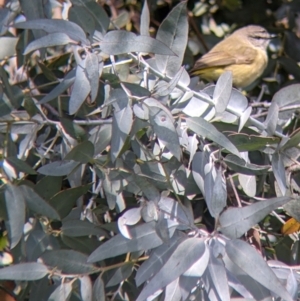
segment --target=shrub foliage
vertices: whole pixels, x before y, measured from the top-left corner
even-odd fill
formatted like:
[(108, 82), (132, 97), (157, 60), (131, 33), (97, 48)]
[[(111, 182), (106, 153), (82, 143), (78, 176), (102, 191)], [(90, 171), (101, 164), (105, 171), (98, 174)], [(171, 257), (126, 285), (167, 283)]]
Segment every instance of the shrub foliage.
[[(107, 8), (92, 0), (73, 0), (61, 19), (52, 19), (50, 1), (9, 1), (0, 12), (1, 35), (0, 40), (0, 138), (2, 151), (0, 209), (2, 224), (1, 248), (5, 251), (1, 261), (0, 278), (4, 291), (21, 300), (138, 300), (246, 300), (295, 300), (298, 295), (299, 276), (295, 265), (299, 260), (298, 220), (299, 144), (300, 139), (295, 110), (300, 105), (300, 84), (294, 83), (284, 87), (264, 86), (269, 102), (253, 103), (240, 91), (232, 87), (231, 73), (224, 73), (215, 85), (201, 86), (182, 66), (188, 59), (189, 28), (187, 2), (175, 3), (157, 28), (156, 36), (150, 36), (150, 9), (145, 1), (141, 10), (139, 30), (128, 28), (126, 11), (107, 14)], [(285, 69), (296, 78), (299, 72), (288, 63), (291, 58), (281, 57)], [(212, 1), (201, 1), (194, 6), (199, 9), (205, 4), (207, 13)], [(234, 11), (241, 1), (223, 1)], [(284, 225), (284, 237), (279, 231), (289, 216), (294, 218)], [(6, 287), (9, 280), (13, 281), (15, 289)]]

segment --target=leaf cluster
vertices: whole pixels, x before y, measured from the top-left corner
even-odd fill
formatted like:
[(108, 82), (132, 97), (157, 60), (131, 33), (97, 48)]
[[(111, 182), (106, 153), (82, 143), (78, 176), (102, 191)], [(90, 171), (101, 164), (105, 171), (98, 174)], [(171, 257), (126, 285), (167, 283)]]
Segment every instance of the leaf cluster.
[[(284, 88), (282, 80), (264, 90), (269, 102), (249, 103), (250, 96), (232, 87), (231, 73), (224, 73), (215, 84), (205, 85), (190, 77), (183, 65), (188, 59), (196, 27), (189, 33), (188, 7), (186, 2), (176, 3), (156, 28), (156, 35), (151, 36), (151, 6), (131, 3), (128, 8), (141, 11), (139, 22), (128, 22), (129, 12), (91, 0), (70, 0), (70, 7), (64, 6), (61, 18), (52, 18), (52, 7), (33, 1), (9, 1), (0, 12), (0, 42), (3, 47), (0, 51), (0, 109), (1, 183), (0, 191), (1, 251), (0, 288), (14, 300), (77, 300), (85, 301), (108, 300), (297, 300), (299, 292), (299, 239), (297, 231), (285, 237), (279, 232), (288, 215), (300, 221), (299, 198), (299, 133), (295, 111), (300, 105), (300, 84), (292, 82)], [(193, 17), (203, 18), (203, 29), (208, 16), (215, 18), (212, 1), (194, 1)], [(242, 1), (222, 1), (219, 8), (222, 13), (239, 10)], [(296, 79), (297, 69), (288, 67), (282, 77), (293, 74)], [(27, 20), (16, 21), (22, 13)]]

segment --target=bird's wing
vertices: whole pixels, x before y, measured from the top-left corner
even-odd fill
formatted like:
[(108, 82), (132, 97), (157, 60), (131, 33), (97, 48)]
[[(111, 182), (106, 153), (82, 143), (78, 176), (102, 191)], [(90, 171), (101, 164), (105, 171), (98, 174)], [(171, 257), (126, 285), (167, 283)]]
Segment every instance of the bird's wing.
[(256, 49), (251, 48), (243, 46), (238, 47), (238, 55), (232, 55), (230, 49), (231, 48), (235, 48), (233, 53), (237, 53), (237, 49), (234, 45), (230, 45), (229, 49), (227, 48), (226, 52), (218, 50), (219, 47), (214, 47), (211, 51), (201, 57), (196, 63), (192, 70), (192, 72), (194, 71), (212, 67), (223, 67), (234, 64), (251, 64), (256, 56)]

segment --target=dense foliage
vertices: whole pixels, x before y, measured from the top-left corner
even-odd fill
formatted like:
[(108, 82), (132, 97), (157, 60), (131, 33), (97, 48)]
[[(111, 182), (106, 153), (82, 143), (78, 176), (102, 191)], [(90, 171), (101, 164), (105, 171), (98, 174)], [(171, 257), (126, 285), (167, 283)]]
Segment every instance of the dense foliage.
[[(1, 239), (0, 300), (83, 300), (173, 300), (296, 300), (299, 292), (299, 239), (298, 234), (300, 217), (299, 194), (299, 147), (298, 112), (300, 104), (299, 39), (300, 1), (241, 1), (237, 0), (180, 2), (162, 1), (157, 2), (73, 0), (69, 1), (11, 0), (5, 3), (0, 11), (0, 117), (1, 171), (0, 205)], [(199, 78), (191, 78), (186, 70), (192, 66), (195, 59), (236, 27), (254, 23), (260, 24), (279, 36), (271, 42), (269, 64), (263, 76), (244, 92), (233, 88), (231, 73), (224, 73), (215, 85), (199, 82)]]

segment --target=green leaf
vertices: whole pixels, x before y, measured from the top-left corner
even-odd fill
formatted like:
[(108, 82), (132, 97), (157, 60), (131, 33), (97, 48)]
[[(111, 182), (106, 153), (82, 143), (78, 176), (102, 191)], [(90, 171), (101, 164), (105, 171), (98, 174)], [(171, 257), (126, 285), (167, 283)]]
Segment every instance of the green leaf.
[(180, 161), (181, 157), (181, 151), (178, 134), (173, 123), (173, 118), (171, 119), (168, 114), (164, 113), (166, 112), (157, 107), (151, 106), (149, 109), (149, 113), (150, 123), (153, 128), (153, 130), (156, 134), (161, 143)]
[(60, 95), (68, 89), (75, 81), (75, 71), (74, 69), (70, 71), (65, 77), (51, 92), (47, 94), (37, 103), (42, 104), (43, 104), (48, 102), (54, 99)]
[(60, 217), (56, 210), (47, 202), (38, 195), (31, 187), (24, 185), (23, 185), (19, 187), (21, 191), (29, 209), (36, 213), (40, 215), (45, 216), (53, 220), (58, 220), (61, 218)]
[(86, 39), (86, 35), (80, 26), (70, 21), (59, 19), (37, 19), (35, 20), (31, 20), (23, 22), (15, 23), (14, 26), (15, 28), (26, 29), (34, 29), (43, 30), (48, 33), (64, 33), (67, 35), (73, 40), (83, 43), (83, 45), (88, 45), (90, 44), (88, 40)]
[(238, 238), (245, 234), (249, 229), (255, 225), (264, 218), (264, 217), (275, 209), (287, 203), (292, 198), (288, 197), (282, 197), (278, 198), (274, 198), (258, 202), (248, 206), (240, 208), (235, 208), (231, 207), (221, 214), (220, 219), (219, 217), (220, 226), (219, 230), (224, 234), (231, 238)]
[(79, 167), (79, 163), (72, 160), (70, 161), (66, 161), (62, 160), (64, 161), (56, 161), (45, 165), (38, 169), (38, 172), (45, 175), (52, 176), (62, 176), (70, 174), (78, 165)]
[(223, 147), (227, 150), (233, 154), (234, 154), (239, 157), (240, 157), (239, 151), (238, 150), (235, 146), (235, 145), (231, 143), (229, 139), (221, 133), (211, 124), (202, 118), (200, 117), (195, 117), (193, 118), (188, 118), (186, 119), (187, 125), (190, 129), (200, 136), (211, 140)]
[(112, 126), (111, 154), (111, 160), (114, 162), (120, 154), (127, 139), (131, 129), (133, 121), (133, 114), (128, 98), (126, 94), (122, 89), (116, 89), (112, 91), (110, 96), (110, 100), (113, 101), (114, 110)]
[(94, 155), (94, 145), (89, 141), (85, 141), (77, 145), (68, 153), (64, 159), (65, 160), (71, 160), (79, 162), (83, 164), (85, 164), (89, 162), (93, 159)]
[[(176, 279), (187, 270), (200, 258), (201, 258), (205, 251), (205, 245), (204, 241), (198, 238), (188, 238), (181, 242), (170, 257), (156, 275), (154, 275), (141, 292), (136, 301), (140, 301), (144, 300), (148, 297), (164, 287)], [(172, 273), (169, 272), (172, 271)]]
[(0, 279), (3, 280), (28, 281), (37, 280), (42, 278), (46, 276), (50, 272), (47, 267), (43, 264), (35, 262), (32, 262), (28, 263), (22, 263), (14, 265), (0, 269)]
[(89, 37), (93, 37), (95, 32), (95, 21), (92, 17), (91, 15), (85, 7), (74, 5), (72, 5), (68, 11), (68, 19), (73, 22), (77, 24), (86, 32)]
[(85, 130), (79, 125), (74, 123), (71, 119), (65, 118), (61, 118), (60, 120), (63, 128), (66, 132), (68, 134), (73, 138), (77, 140), (79, 143), (87, 139), (87, 134)]
[(93, 235), (100, 236), (107, 236), (107, 232), (100, 227), (87, 221), (77, 220), (68, 220), (64, 222), (63, 223), (61, 230), (64, 235), (72, 237), (76, 237)]
[(8, 230), (8, 234), (10, 241), (10, 248), (13, 249), (19, 242), (23, 234), (23, 229), (25, 222), (25, 213), (26, 207), (23, 193), (20, 187), (8, 183), (5, 187), (5, 193), (6, 208), (8, 216), (8, 220), (6, 224)]
[(216, 84), (213, 95), (213, 100), (215, 103), (215, 109), (217, 114), (220, 114), (224, 112), (228, 105), (230, 99), (232, 88), (232, 73), (229, 71), (225, 71), (219, 78)]
[(16, 157), (7, 157), (5, 160), (8, 164), (15, 168), (17, 172), (23, 172), (28, 174), (32, 174), (33, 175), (38, 173), (33, 169), (31, 167), (28, 163), (24, 161), (19, 159)]
[(156, 66), (158, 67), (159, 71), (172, 77), (176, 74), (181, 67), (187, 43), (188, 35), (188, 24), (186, 2), (182, 2), (173, 8), (173, 9), (164, 20), (161, 24), (157, 32), (157, 39), (166, 45), (174, 52), (176, 56), (162, 56), (160, 52), (155, 55)]
[(109, 287), (114, 286), (121, 283), (121, 282), (125, 280), (132, 274), (134, 265), (132, 262), (129, 262), (125, 263), (120, 267), (109, 271), (107, 277), (110, 279), (106, 285), (106, 287)]
[(275, 102), (279, 107), (279, 108), (299, 102), (300, 86), (300, 84), (292, 84), (294, 85), (290, 85), (281, 89), (276, 93), (275, 94), (272, 99), (272, 103)]
[(81, 186), (68, 189), (64, 190), (61, 191), (51, 198), (49, 202), (51, 206), (55, 208), (61, 218), (63, 218), (68, 215), (68, 214), (72, 209), (76, 203), (77, 199), (81, 196), (85, 194), (92, 187), (92, 183), (87, 185)]
[(65, 283), (61, 283), (53, 292), (50, 296), (48, 300), (49, 301), (63, 301), (68, 300), (70, 295), (71, 295), (72, 289), (72, 282), (67, 282)]
[(272, 144), (276, 144), (280, 142), (280, 138), (276, 137), (267, 137), (252, 135), (233, 133), (226, 133), (226, 134), (228, 138), (235, 146), (240, 152), (250, 151), (254, 151), (262, 149), (265, 149), (268, 145)]
[(150, 17), (150, 14), (147, 0), (145, 0), (144, 3), (141, 15), (140, 22), (140, 34), (144, 36), (149, 36)]
[(272, 166), (266, 165), (258, 165), (249, 163), (242, 159), (234, 155), (229, 154), (224, 158), (224, 162), (232, 169), (237, 172), (240, 173), (248, 175), (259, 175), (266, 174), (270, 168)]
[(76, 68), (76, 75), (75, 80), (71, 94), (71, 96), (69, 102), (69, 114), (72, 115), (76, 113), (79, 109), (87, 97), (91, 90), (90, 82), (89, 81), (86, 75), (85, 70), (85, 64), (83, 60), (82, 65), (78, 65)]
[(62, 177), (48, 176), (44, 176), (35, 186), (34, 188), (37, 193), (44, 199), (48, 201), (48, 200), (61, 190), (62, 184)]
[(86, 68), (85, 69), (86, 74), (90, 84), (91, 90), (91, 102), (94, 102), (96, 98), (98, 93), (99, 83), (99, 74), (103, 66), (103, 63), (100, 64), (99, 59), (97, 54), (88, 52), (86, 57), (85, 64)]
[(2, 47), (0, 49), (0, 60), (2, 60), (8, 57), (15, 55), (16, 51), (15, 49), (18, 41), (18, 38), (12, 37), (0, 37), (0, 45), (2, 45)]
[(162, 55), (166, 55), (175, 56), (174, 52), (167, 47), (164, 43), (154, 39), (148, 36), (137, 36), (131, 32), (120, 30), (116, 30), (114, 31), (110, 31), (105, 35), (101, 41), (100, 45), (101, 49), (104, 53), (112, 55), (116, 55), (131, 52), (138, 52), (157, 53)]
[(44, 253), (41, 257), (42, 261), (49, 267), (56, 268), (61, 271), (65, 274), (75, 274), (82, 275), (94, 273), (98, 270), (93, 264), (87, 262), (88, 256), (79, 252), (72, 250), (54, 250), (50, 251)]
[(251, 277), (258, 282), (282, 298), (287, 301), (291, 301), (293, 300), (279, 280), (263, 258), (257, 251), (257, 250), (244, 241), (235, 239), (226, 242), (226, 252), (231, 261), (244, 271)]
[[(113, 237), (109, 240), (96, 249), (88, 258), (88, 262), (95, 262), (100, 261), (107, 258), (111, 258), (126, 253), (155, 248), (163, 243), (163, 241), (156, 231), (155, 222), (151, 222), (139, 225), (130, 228), (129, 232), (132, 239), (128, 239), (119, 234)], [(175, 227), (169, 228), (170, 236), (174, 233)]]
[(54, 33), (45, 36), (39, 39), (35, 40), (29, 44), (26, 48), (24, 52), (24, 56), (25, 55), (29, 53), (38, 49), (49, 47), (51, 47), (61, 45), (66, 45), (72, 42), (72, 40), (66, 34), (62, 33)]

